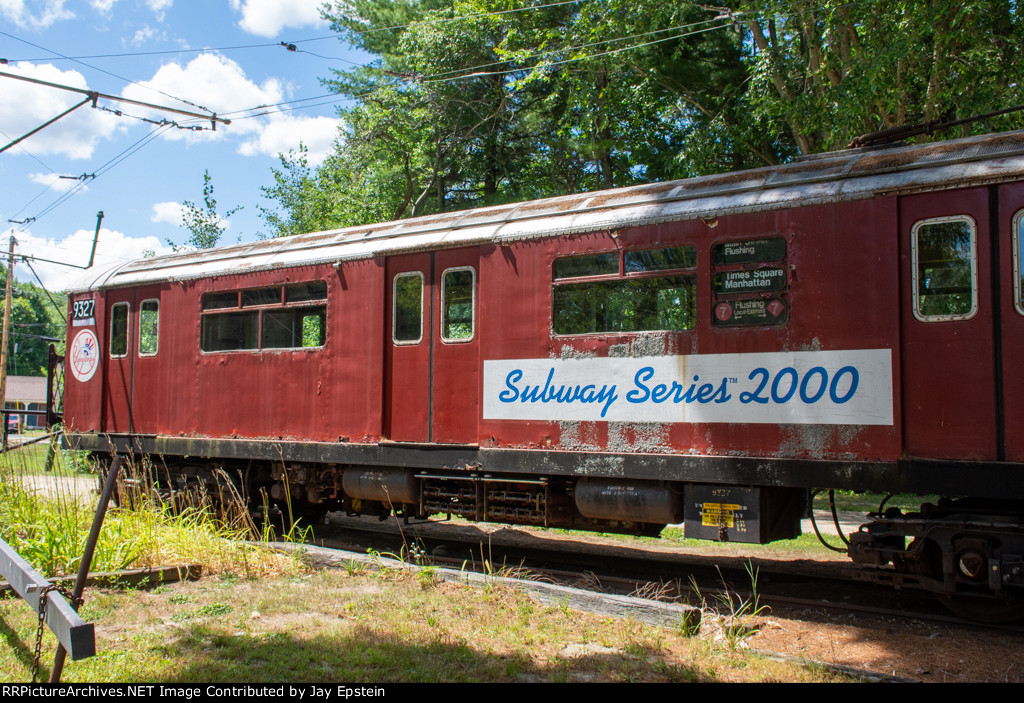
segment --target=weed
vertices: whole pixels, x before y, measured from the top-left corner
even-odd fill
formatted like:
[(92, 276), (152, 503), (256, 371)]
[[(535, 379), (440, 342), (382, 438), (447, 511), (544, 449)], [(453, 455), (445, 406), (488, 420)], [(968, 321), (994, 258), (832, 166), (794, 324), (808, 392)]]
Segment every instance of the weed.
[(701, 627), (701, 611), (698, 609), (686, 609), (681, 612), (675, 623), (675, 630), (682, 636), (687, 638), (699, 636)]
[(365, 572), (366, 568), (362, 562), (352, 558), (343, 563), (343, 567), (349, 576), (356, 576)]
[[(92, 570), (113, 571), (153, 565), (203, 563), (207, 573), (239, 572), (252, 576), (299, 568), (267, 550), (247, 546), (244, 541), (253, 536), (252, 525), (243, 523), (239, 500), (230, 500), (236, 515), (226, 519), (226, 510), (214, 515), (201, 494), (191, 496), (201, 501), (190, 505), (179, 492), (159, 494), (152, 479), (156, 472), (151, 464), (136, 465), (126, 460), (117, 493), (121, 507), (108, 510), (93, 557)], [(45, 576), (55, 576), (76, 571), (95, 512), (95, 495), (76, 491), (67, 467), (83, 460), (78, 453), (56, 452), (52, 476), (37, 480), (29, 455), (11, 451), (0, 458), (0, 528), (11, 546)], [(47, 490), (39, 489), (41, 479)]]
[(710, 601), (704, 597), (695, 581), (691, 577), (691, 588), (701, 603), (702, 610), (708, 610), (716, 614), (720, 623), (722, 634), (730, 649), (734, 650), (741, 646), (746, 639), (756, 634), (760, 630), (756, 620), (769, 611), (768, 606), (760, 605), (757, 585), (759, 570), (748, 561), (744, 567), (751, 584), (751, 591), (749, 596), (744, 597), (730, 589), (724, 577), (718, 569), (719, 577), (722, 584), (722, 590), (713, 594)]
[(432, 588), (437, 582), (439, 578), (436, 567), (430, 566), (421, 566), (418, 570), (416, 575), (422, 589), (427, 589)]

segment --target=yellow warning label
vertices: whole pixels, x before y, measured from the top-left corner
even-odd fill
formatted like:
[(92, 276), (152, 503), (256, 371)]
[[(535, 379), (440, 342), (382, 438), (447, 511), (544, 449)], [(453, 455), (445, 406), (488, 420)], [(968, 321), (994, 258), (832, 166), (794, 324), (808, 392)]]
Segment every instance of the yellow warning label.
[(702, 511), (702, 526), (723, 526), (731, 528), (735, 526), (735, 513), (741, 509), (741, 505), (735, 504), (709, 503), (704, 503)]

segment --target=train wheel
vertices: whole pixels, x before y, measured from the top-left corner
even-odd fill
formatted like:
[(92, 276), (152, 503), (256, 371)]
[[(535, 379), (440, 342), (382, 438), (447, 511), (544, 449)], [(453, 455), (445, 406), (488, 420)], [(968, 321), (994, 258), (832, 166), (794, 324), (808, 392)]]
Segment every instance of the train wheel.
[(1008, 623), (1024, 618), (1024, 601), (960, 594), (953, 595), (937, 594), (937, 598), (951, 612), (961, 617), (985, 623)]

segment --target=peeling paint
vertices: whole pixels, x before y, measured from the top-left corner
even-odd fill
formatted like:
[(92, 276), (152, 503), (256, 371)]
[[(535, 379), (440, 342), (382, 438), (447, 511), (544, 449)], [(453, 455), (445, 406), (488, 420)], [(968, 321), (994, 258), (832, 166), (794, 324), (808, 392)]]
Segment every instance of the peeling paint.
[(670, 444), (670, 424), (664, 423), (642, 423), (610, 422), (608, 429), (608, 450), (618, 452), (668, 452), (673, 450)]
[(612, 455), (592, 455), (587, 457), (578, 467), (577, 475), (588, 476), (613, 477), (620, 477), (625, 476), (625, 472), (623, 460), (620, 456)]
[(553, 352), (550, 358), (571, 359), (597, 358), (597, 354), (595, 350), (578, 349), (568, 344), (564, 344), (561, 348), (556, 356)]
[(596, 423), (580, 421), (562, 421), (558, 423), (560, 430), (560, 449), (567, 450), (603, 450), (597, 436)]
[(635, 357), (662, 356), (666, 355), (666, 338), (673, 336), (666, 333), (647, 333), (637, 335), (631, 342), (630, 356)]
[(865, 427), (858, 425), (804, 425), (788, 424), (780, 426), (784, 436), (778, 450), (778, 455), (785, 457), (806, 457), (814, 459), (846, 459), (853, 460), (858, 458), (858, 453), (848, 450)]

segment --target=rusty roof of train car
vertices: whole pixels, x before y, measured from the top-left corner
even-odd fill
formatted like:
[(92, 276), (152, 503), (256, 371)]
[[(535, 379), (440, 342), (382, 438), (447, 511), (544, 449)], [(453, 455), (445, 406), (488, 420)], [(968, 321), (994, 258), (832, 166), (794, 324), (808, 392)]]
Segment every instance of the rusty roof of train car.
[(866, 148), (808, 156), (789, 164), (758, 169), (451, 212), (138, 260), (101, 271), (87, 271), (70, 292), (200, 278), (232, 273), (348, 261), (384, 255), (548, 237), (563, 234), (593, 232), (651, 224), (862, 199), (886, 195), (996, 183), (1024, 176), (1024, 130), (921, 145)]

